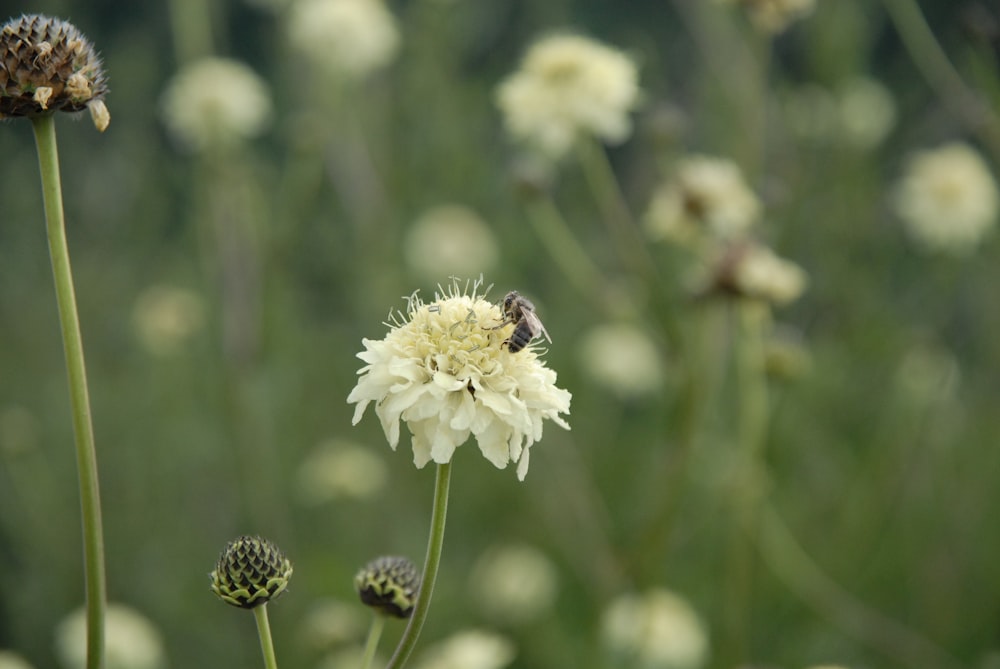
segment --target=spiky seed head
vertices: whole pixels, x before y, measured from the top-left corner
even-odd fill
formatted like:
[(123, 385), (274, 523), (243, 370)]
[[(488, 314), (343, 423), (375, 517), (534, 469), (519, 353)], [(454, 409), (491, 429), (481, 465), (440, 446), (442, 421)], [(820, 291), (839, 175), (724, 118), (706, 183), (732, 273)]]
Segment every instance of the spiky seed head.
[(242, 536), (230, 542), (220, 556), (216, 568), (211, 574), (213, 592), (230, 605), (252, 609), (275, 598), (286, 589), (293, 570), (292, 564), (273, 543), (258, 536)]
[(107, 90), (107, 80), (101, 61), (92, 45), (76, 27), (66, 21), (37, 14), (32, 14), (10, 19), (0, 30), (0, 118), (13, 117), (32, 117), (59, 111), (76, 112), (89, 109), (96, 127), (103, 132), (111, 119), (103, 100)]
[(382, 556), (368, 563), (355, 577), (355, 587), (363, 603), (374, 608), (383, 614), (401, 618), (408, 618), (412, 613), (420, 583), (420, 575), (415, 565), (408, 558), (396, 556)]

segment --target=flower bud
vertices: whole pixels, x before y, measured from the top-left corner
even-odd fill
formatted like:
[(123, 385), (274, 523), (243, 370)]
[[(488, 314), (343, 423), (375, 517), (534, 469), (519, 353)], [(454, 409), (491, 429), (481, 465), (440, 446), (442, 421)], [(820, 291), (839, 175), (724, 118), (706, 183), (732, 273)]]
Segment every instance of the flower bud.
[(405, 557), (391, 556), (382, 556), (367, 564), (355, 577), (355, 587), (363, 603), (376, 609), (384, 614), (400, 618), (408, 618), (412, 613), (420, 583), (420, 576), (415, 565)]
[(281, 594), (286, 588), (293, 571), (292, 564), (273, 543), (259, 537), (242, 536), (230, 542), (220, 556), (216, 568), (211, 574), (213, 592), (226, 602), (234, 606), (249, 609), (262, 605)]

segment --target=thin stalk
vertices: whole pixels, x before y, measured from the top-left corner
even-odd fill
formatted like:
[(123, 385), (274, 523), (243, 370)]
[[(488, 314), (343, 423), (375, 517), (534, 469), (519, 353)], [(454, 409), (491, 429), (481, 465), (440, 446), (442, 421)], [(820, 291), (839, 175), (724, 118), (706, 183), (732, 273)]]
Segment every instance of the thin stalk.
[(768, 313), (767, 305), (751, 300), (741, 300), (737, 306), (739, 321), (739, 333), (736, 348), (737, 379), (739, 396), (739, 426), (737, 462), (739, 468), (735, 474), (733, 494), (734, 518), (730, 539), (726, 611), (727, 632), (729, 637), (728, 652), (736, 654), (729, 664), (740, 664), (749, 660), (747, 654), (749, 647), (755, 535), (758, 530), (760, 507), (763, 497), (762, 485), (763, 449), (768, 420), (768, 395), (764, 368), (762, 335)]
[(104, 655), (104, 625), (106, 605), (106, 588), (102, 520), (101, 516), (97, 466), (83, 348), (66, 236), (54, 118), (50, 114), (32, 118), (38, 155), (49, 246), (66, 363), (78, 469), (83, 533), (87, 630), (87, 669), (102, 669)]
[(600, 269), (583, 246), (574, 235), (556, 205), (548, 195), (532, 199), (526, 206), (529, 222), (548, 253), (580, 294), (584, 296), (599, 296), (606, 281)]
[(361, 668), (364, 669), (370, 669), (376, 652), (381, 635), (385, 625), (386, 616), (376, 613), (373, 617), (365, 647)]
[(405, 665), (417, 642), (428, 612), (442, 552), (449, 494), (451, 462), (438, 465), (437, 470), (430, 532), (420, 588), (411, 618), (386, 669), (399, 669)]
[(253, 609), (256, 621), (263, 655), (266, 669), (277, 669), (277, 663), (270, 628), (267, 610), (267, 604), (265, 603)]

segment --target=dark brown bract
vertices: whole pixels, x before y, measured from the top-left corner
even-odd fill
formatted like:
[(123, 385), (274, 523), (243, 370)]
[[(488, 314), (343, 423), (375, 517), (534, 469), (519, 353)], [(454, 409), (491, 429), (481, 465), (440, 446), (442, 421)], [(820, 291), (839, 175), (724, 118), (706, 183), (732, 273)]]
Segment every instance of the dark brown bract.
[(107, 93), (107, 81), (100, 59), (90, 43), (71, 23), (41, 15), (25, 15), (8, 21), (0, 30), (0, 117), (30, 117), (57, 111), (77, 112), (89, 108), (99, 129), (103, 131), (109, 120), (102, 98)]

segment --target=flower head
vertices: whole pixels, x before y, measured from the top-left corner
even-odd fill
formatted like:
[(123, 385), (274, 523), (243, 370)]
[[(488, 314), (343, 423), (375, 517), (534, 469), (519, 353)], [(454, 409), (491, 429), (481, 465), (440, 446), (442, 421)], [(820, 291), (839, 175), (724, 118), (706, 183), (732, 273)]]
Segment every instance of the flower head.
[(936, 149), (918, 152), (909, 159), (904, 174), (896, 186), (892, 198), (892, 206), (916, 241), (929, 249), (959, 254), (970, 252), (996, 224), (1000, 202), (1000, 192), (987, 164), (979, 154), (965, 143), (951, 143)]
[(673, 177), (660, 186), (655, 193), (646, 216), (646, 228), (651, 237), (684, 244), (696, 241), (704, 235), (715, 238), (732, 238), (744, 234), (758, 219), (762, 207), (759, 199), (746, 183), (738, 166), (729, 159), (700, 155), (692, 155), (680, 161)]
[(102, 99), (107, 92), (107, 79), (100, 59), (90, 42), (69, 22), (33, 13), (9, 20), (0, 30), (0, 117), (32, 117), (59, 111), (75, 112), (89, 109), (96, 127), (102, 132), (109, 126), (110, 115)]
[(617, 660), (616, 666), (630, 666), (645, 669), (695, 669), (704, 665), (708, 649), (707, 635), (702, 622), (689, 603), (676, 594), (664, 588), (656, 588), (641, 594), (626, 594), (614, 600), (604, 613), (601, 620), (601, 638), (608, 652)]
[(746, 241), (724, 247), (713, 261), (709, 281), (708, 292), (715, 292), (782, 305), (792, 302), (803, 294), (808, 280), (806, 272), (795, 263), (780, 257), (769, 248), (757, 243)]
[(334, 439), (322, 443), (304, 459), (298, 469), (296, 489), (302, 502), (311, 505), (318, 505), (338, 499), (365, 499), (377, 495), (385, 485), (387, 477), (386, 466), (381, 456), (360, 444)]
[(578, 357), (585, 372), (596, 382), (610, 390), (623, 399), (635, 399), (655, 392), (661, 388), (664, 381), (662, 357), (653, 340), (638, 327), (623, 323), (608, 323), (593, 327), (581, 337), (578, 350)]
[[(105, 669), (161, 669), (167, 666), (166, 656), (161, 635), (157, 627), (138, 611), (127, 605), (116, 603), (108, 603), (105, 624)], [(87, 625), (85, 609), (81, 608), (68, 616), (56, 629), (55, 645), (57, 653), (66, 669), (83, 669), (87, 664)]]
[(816, 5), (816, 0), (720, 0), (727, 4), (739, 4), (744, 6), (749, 13), (751, 21), (760, 32), (771, 34), (780, 33), (787, 29), (789, 25), (813, 12)]
[(421, 214), (409, 229), (405, 245), (407, 262), (420, 276), (435, 280), (448, 276), (467, 275), (474, 271), (490, 269), (496, 264), (499, 253), (496, 240), (488, 224), (473, 210), (459, 204), (446, 204), (434, 207)]
[(622, 143), (630, 134), (632, 126), (629, 114), (635, 107), (639, 97), (637, 66), (622, 52), (581, 36), (557, 35), (543, 39), (532, 46), (524, 58), (520, 69), (502, 82), (497, 89), (497, 102), (504, 116), (508, 132), (517, 139), (530, 143), (552, 158), (558, 158), (568, 150), (580, 135), (590, 135), (610, 143)]
[(372, 401), (390, 446), (395, 449), (399, 441), (401, 419), (411, 431), (415, 466), (422, 467), (432, 460), (438, 464), (450, 462), (456, 448), (474, 436), (483, 455), (500, 469), (512, 461), (518, 463), (517, 475), (522, 481), (528, 470), (529, 447), (542, 437), (543, 419), (550, 419), (568, 430), (568, 424), (558, 415), (569, 411), (571, 393), (555, 386), (556, 373), (545, 366), (532, 346), (513, 354), (503, 343), (514, 327), (505, 324), (499, 307), (476, 295), (481, 282), (473, 284), (471, 295), (454, 280), (448, 291), (442, 291), (427, 305), (415, 294), (408, 299), (407, 314), (390, 315), (389, 332), (383, 340), (362, 340), (366, 349), (357, 356), (366, 363), (347, 401), (357, 404), (353, 420), (356, 425)]
[(415, 665), (416, 669), (501, 669), (509, 665), (516, 656), (515, 646), (508, 638), (485, 630), (471, 629), (455, 633), (425, 650)]
[(242, 536), (229, 543), (220, 556), (215, 570), (210, 574), (213, 592), (226, 602), (234, 606), (249, 609), (259, 606), (278, 596), (286, 589), (293, 570), (291, 563), (273, 543), (259, 537)]
[(362, 602), (386, 615), (390, 615), (399, 618), (408, 618), (412, 614), (420, 584), (420, 575), (415, 565), (408, 558), (396, 556), (382, 556), (369, 563), (357, 573), (354, 580), (355, 588)]
[(273, 107), (267, 84), (248, 66), (238, 61), (212, 57), (191, 63), (178, 72), (167, 86), (161, 103), (164, 121), (171, 135), (180, 143), (196, 150), (202, 150), (212, 146), (228, 146), (257, 136), (266, 128), (272, 117)]
[(399, 34), (393, 16), (380, 0), (298, 0), (292, 7), (289, 23), (289, 34), (292, 47), (329, 75), (353, 79), (360, 79), (389, 64), (399, 49)]
[(501, 623), (525, 623), (545, 615), (555, 603), (558, 592), (557, 568), (542, 551), (529, 545), (508, 545), (495, 547), (484, 554), (476, 563), (469, 576), (469, 588), (473, 599), (492, 620)]
[(163, 285), (155, 285), (141, 292), (133, 308), (132, 320), (137, 337), (147, 350), (154, 355), (166, 356), (180, 351), (191, 338), (204, 325), (206, 309), (202, 297), (195, 292), (175, 287)]

